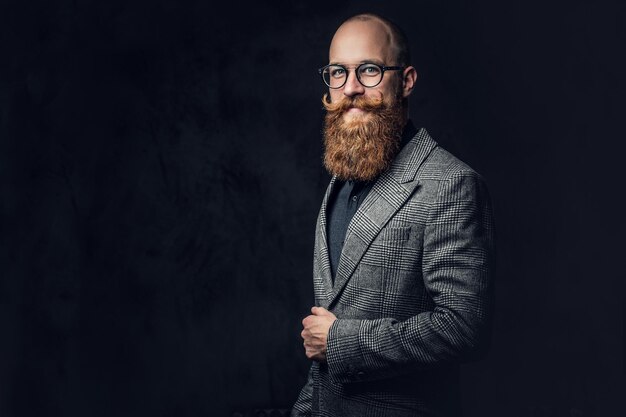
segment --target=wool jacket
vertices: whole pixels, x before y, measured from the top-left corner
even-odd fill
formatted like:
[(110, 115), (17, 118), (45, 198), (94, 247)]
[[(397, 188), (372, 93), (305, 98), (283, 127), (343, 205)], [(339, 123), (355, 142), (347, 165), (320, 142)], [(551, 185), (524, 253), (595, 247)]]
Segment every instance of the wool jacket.
[(490, 198), (483, 178), (467, 165), (439, 146), (424, 129), (420, 129), (396, 157), (391, 167), (379, 177), (353, 217), (348, 227), (334, 282), (331, 276), (327, 238), (327, 203), (337, 178), (331, 179), (319, 213), (315, 234), (313, 276), (316, 305), (326, 308), (338, 316), (328, 334), (326, 363), (313, 362), (307, 380), (292, 411), (292, 416), (357, 416), (361, 417), (456, 416), (460, 413), (458, 374), (459, 364), (480, 357), (489, 343), (493, 292), (494, 246), (494, 230)]

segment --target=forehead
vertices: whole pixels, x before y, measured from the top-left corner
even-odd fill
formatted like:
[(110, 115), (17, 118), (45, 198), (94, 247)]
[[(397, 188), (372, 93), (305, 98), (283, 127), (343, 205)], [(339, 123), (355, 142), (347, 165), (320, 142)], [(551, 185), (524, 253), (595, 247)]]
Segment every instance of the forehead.
[(366, 21), (351, 21), (343, 24), (337, 31), (332, 40), (329, 52), (329, 63), (355, 64), (366, 61), (370, 61), (390, 64), (389, 60), (390, 56), (390, 34), (386, 27), (380, 22), (376, 20), (370, 20)]

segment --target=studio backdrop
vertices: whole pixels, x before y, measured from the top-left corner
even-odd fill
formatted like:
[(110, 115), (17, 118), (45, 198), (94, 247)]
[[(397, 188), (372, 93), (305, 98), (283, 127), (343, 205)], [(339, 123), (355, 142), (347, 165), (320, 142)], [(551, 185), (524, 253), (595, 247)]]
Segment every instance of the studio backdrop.
[(626, 390), (623, 249), (624, 224), (623, 185), (624, 5), (617, 2), (388, 1), (298, 2), (119, 1), (63, 0), (32, 2), (2, 0), (0, 10), (0, 416), (241, 416), (290, 409), (304, 383), (309, 364), (300, 339), (301, 321), (313, 304), (312, 262), (315, 221), (329, 178), (322, 165), (323, 84), (316, 69), (328, 63), (328, 45), (337, 26), (352, 14), (368, 11), (387, 16), (406, 31), (419, 77), (410, 105), (410, 118), (440, 144), (484, 175), (494, 203), (497, 241), (496, 307), (491, 347), (486, 357), (463, 366), (461, 385), (466, 416), (616, 416), (624, 412), (623, 395)]

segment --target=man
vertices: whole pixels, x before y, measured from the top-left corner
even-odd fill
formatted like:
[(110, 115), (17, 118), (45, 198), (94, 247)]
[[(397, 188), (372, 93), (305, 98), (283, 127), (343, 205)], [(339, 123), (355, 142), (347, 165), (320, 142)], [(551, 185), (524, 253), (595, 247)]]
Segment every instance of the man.
[(316, 305), (302, 322), (305, 353), (312, 363), (307, 382), (294, 406), (291, 416), (456, 416), (460, 414), (458, 383), (459, 364), (482, 353), (489, 336), (492, 289), (493, 233), (490, 202), (483, 180), (476, 172), (436, 144), (424, 129), (417, 130), (408, 119), (408, 99), (416, 83), (417, 71), (410, 64), (407, 40), (395, 25), (379, 16), (367, 14), (350, 18), (339, 27), (331, 42), (328, 65), (319, 70), (330, 91), (323, 101), (326, 108), (324, 164), (333, 177), (324, 198), (317, 224), (314, 257), (314, 288)]

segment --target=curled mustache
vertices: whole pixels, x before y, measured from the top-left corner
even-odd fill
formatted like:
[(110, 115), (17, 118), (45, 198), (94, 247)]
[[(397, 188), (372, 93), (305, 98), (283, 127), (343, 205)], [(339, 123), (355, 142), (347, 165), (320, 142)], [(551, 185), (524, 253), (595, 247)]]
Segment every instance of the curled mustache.
[(327, 112), (332, 113), (341, 113), (345, 112), (351, 108), (357, 108), (366, 111), (375, 111), (380, 109), (385, 106), (382, 97), (369, 97), (361, 96), (347, 97), (336, 102), (331, 102), (328, 93), (325, 93), (322, 98), (323, 105)]

